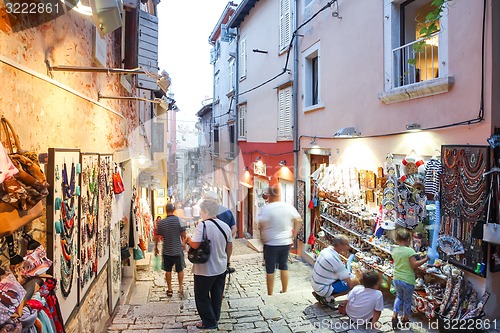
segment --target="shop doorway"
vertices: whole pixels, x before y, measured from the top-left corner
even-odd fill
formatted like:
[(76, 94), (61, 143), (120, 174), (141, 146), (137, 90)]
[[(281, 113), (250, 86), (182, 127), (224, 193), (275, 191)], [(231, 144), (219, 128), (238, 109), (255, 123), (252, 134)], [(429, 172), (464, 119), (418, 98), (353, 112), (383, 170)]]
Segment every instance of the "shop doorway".
[[(329, 156), (325, 155), (310, 155), (310, 170), (311, 174), (320, 168), (321, 164), (329, 165)], [(319, 207), (317, 207), (313, 210), (311, 212), (309, 224), (311, 229), (310, 230), (311, 233), (316, 234), (319, 230), (319, 223), (314, 223), (315, 219), (319, 217)], [(317, 194), (317, 189), (315, 184), (311, 181), (310, 188), (311, 198), (314, 198)], [(306, 203), (309, 201), (307, 199)]]
[(254, 234), (253, 229), (253, 191), (249, 191), (247, 188), (247, 192), (246, 207), (246, 214), (245, 214), (247, 218), (247, 232), (253, 237)]

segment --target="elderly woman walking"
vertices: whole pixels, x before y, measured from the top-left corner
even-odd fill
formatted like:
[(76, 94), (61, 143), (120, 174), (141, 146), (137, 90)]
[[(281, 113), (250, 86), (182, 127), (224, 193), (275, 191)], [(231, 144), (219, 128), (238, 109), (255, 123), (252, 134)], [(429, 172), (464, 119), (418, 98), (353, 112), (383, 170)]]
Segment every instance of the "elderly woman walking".
[(198, 313), (202, 321), (195, 326), (200, 329), (213, 329), (217, 328), (220, 315), (223, 295), (225, 283), (226, 271), (232, 252), (233, 247), (231, 230), (228, 225), (220, 220), (216, 216), (219, 211), (219, 206), (216, 201), (209, 199), (205, 199), (200, 205), (200, 214), (203, 221), (197, 225), (192, 237), (187, 236), (187, 242), (192, 248), (196, 249), (199, 247), (203, 237), (203, 228), (206, 227), (206, 236), (210, 241), (210, 247), (211, 253), (207, 262), (202, 264), (193, 264), (195, 301)]

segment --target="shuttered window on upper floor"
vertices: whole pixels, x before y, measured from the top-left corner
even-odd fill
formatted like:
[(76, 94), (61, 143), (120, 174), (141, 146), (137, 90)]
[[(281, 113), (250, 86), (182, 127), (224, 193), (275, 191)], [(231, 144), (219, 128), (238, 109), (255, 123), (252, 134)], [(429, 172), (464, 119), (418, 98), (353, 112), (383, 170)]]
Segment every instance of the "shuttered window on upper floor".
[(241, 140), (245, 140), (247, 135), (247, 104), (245, 103), (238, 106), (238, 139)]
[(239, 47), (239, 79), (240, 81), (246, 78), (246, 38), (245, 40), (244, 38), (240, 40)]
[(292, 86), (288, 86), (288, 87), (278, 90), (278, 127), (277, 140), (292, 140)]
[(292, 22), (291, 15), (291, 0), (280, 0), (280, 20), (279, 24), (280, 30), (280, 52), (288, 48), (290, 42), (292, 26), (291, 27)]
[[(158, 18), (140, 9), (139, 14), (138, 58), (138, 66), (153, 73), (158, 73)], [(145, 74), (138, 75), (137, 86), (143, 89), (154, 90), (158, 89), (157, 84), (155, 79), (149, 77)]]

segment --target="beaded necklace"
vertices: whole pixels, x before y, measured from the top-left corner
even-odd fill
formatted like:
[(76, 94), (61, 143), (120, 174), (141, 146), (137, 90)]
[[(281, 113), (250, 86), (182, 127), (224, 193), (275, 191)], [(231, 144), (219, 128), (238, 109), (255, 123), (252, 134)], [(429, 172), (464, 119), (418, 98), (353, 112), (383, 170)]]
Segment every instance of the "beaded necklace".
[[(456, 166), (459, 154), (458, 153), (456, 149), (450, 150), (452, 149), (447, 149), (445, 148), (444, 158), (444, 162), (445, 166), (449, 169), (453, 169)], [(452, 158), (451, 163), (450, 161), (450, 157)]]
[(75, 193), (75, 167), (74, 163), (72, 163), (71, 170), (70, 182), (68, 182), (68, 178), (67, 167), (66, 163), (64, 162), (62, 173), (62, 184), (64, 199), (68, 199), (73, 197)]

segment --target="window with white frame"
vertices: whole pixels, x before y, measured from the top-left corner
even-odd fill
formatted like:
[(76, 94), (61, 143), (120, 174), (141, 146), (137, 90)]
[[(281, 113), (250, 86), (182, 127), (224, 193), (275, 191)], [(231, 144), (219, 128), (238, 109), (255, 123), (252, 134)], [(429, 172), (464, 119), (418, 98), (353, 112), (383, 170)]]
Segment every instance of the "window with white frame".
[(228, 67), (229, 73), (229, 92), (230, 92), (234, 91), (235, 85), (234, 75), (235, 73), (235, 62), (234, 58), (231, 58), (229, 61)]
[(424, 81), (445, 77), (448, 71), (446, 66), (448, 54), (447, 47), (448, 32), (446, 28), (447, 22), (446, 9), (442, 14), (440, 21), (436, 24), (438, 30), (429, 37), (423, 37), (422, 28), (428, 27), (429, 23), (425, 23), (427, 14), (437, 8), (432, 5), (432, 0), (384, 0), (384, 31), (386, 43), (384, 47), (386, 72), (388, 76), (385, 84), (386, 90), (410, 85)]
[(245, 103), (238, 106), (238, 137), (241, 141), (242, 140), (246, 139), (247, 131), (247, 104)]
[(279, 23), (280, 31), (280, 52), (288, 48), (290, 42), (292, 30), (291, 7), (291, 0), (280, 0), (280, 19)]
[(320, 52), (319, 43), (317, 43), (309, 48), (304, 52), (304, 107), (305, 109), (316, 106), (320, 103), (320, 80), (319, 76), (320, 70)]
[(240, 40), (239, 47), (239, 79), (240, 81), (246, 78), (246, 39), (244, 38)]
[(292, 86), (289, 86), (278, 90), (278, 127), (277, 140), (292, 140)]

